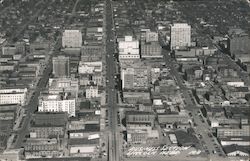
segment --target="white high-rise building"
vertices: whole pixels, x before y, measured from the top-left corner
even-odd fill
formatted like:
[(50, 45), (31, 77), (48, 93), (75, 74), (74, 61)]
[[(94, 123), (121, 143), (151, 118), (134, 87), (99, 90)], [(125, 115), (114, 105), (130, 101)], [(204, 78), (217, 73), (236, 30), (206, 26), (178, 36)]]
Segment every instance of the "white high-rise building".
[(171, 26), (171, 38), (170, 36), (171, 42), (171, 50), (178, 49), (185, 47), (187, 47), (191, 46), (191, 26), (185, 23), (176, 23)]
[(77, 100), (66, 93), (63, 95), (58, 94), (56, 95), (46, 94), (41, 96), (39, 99), (39, 103), (38, 110), (40, 112), (67, 112), (69, 116), (75, 116), (76, 101)]
[(7, 104), (17, 104), (24, 105), (26, 100), (26, 96), (28, 91), (27, 88), (23, 88), (25, 89), (0, 89), (0, 105)]
[(139, 48), (139, 41), (137, 40), (133, 40), (132, 36), (125, 36), (125, 40), (124, 41), (120, 41), (119, 44), (119, 60), (126, 59), (140, 59)]
[(62, 41), (62, 47), (67, 48), (65, 47), (72, 48), (80, 48), (82, 45), (82, 35), (81, 31), (77, 30), (66, 30), (63, 32)]

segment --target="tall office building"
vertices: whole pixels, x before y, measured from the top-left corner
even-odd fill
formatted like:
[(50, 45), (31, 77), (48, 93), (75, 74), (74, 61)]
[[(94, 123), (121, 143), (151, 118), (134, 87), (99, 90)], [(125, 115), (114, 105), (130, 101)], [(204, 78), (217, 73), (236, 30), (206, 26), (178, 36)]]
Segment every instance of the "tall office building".
[(53, 57), (53, 61), (52, 59), (53, 65), (53, 73), (54, 77), (69, 77), (70, 75), (69, 59), (69, 57), (63, 56), (56, 56), (58, 57)]
[(187, 47), (191, 45), (191, 26), (185, 23), (176, 23), (171, 26), (171, 43), (170, 45), (172, 50), (177, 49), (179, 49)]
[[(141, 52), (141, 58), (161, 58), (163, 57), (162, 52), (162, 48), (158, 40), (158, 33), (156, 32), (147, 31), (145, 34), (143, 32), (141, 36), (141, 42), (140, 40), (141, 46), (140, 50)], [(144, 38), (145, 35), (145, 40)]]
[(40, 112), (67, 112), (69, 116), (75, 116), (76, 101), (75, 97), (72, 96), (67, 93), (62, 93), (64, 94), (54, 94), (56, 95), (48, 94), (43, 94), (39, 97), (39, 101), (38, 110)]
[(63, 32), (62, 41), (62, 47), (67, 48), (65, 47), (72, 48), (80, 48), (82, 45), (82, 35), (81, 31), (77, 30), (66, 30)]

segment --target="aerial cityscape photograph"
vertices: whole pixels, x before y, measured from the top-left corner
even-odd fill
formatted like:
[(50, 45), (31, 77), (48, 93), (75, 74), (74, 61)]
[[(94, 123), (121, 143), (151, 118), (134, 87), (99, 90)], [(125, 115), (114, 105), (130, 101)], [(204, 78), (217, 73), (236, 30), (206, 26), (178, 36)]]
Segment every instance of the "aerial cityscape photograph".
[(250, 0), (0, 0), (0, 161), (250, 161)]

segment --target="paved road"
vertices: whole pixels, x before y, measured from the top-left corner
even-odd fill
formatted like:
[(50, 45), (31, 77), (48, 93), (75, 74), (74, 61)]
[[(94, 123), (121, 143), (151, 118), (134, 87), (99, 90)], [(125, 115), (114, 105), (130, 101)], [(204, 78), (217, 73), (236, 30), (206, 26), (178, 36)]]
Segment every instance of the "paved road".
[[(201, 108), (197, 107), (194, 101), (192, 101), (193, 98), (190, 90), (187, 88), (186, 87), (183, 82), (183, 79), (180, 75), (175, 67), (176, 66), (176, 62), (172, 60), (168, 53), (169, 53), (167, 50), (163, 50), (164, 58), (165, 61), (167, 66), (170, 68), (170, 74), (175, 77), (177, 84), (180, 88), (180, 90), (184, 99), (185, 99), (186, 104), (185, 109), (189, 111), (192, 114), (193, 118), (193, 122), (197, 124), (197, 126), (195, 130), (196, 133), (201, 135), (202, 139), (201, 140), (205, 150), (209, 151), (207, 153), (211, 155), (209, 156), (218, 155), (218, 152), (217, 154), (213, 154), (213, 152), (214, 150), (221, 151), (223, 152), (219, 144), (218, 146), (218, 142), (214, 141), (216, 139), (212, 137), (207, 136), (209, 132), (211, 134), (210, 128), (207, 122), (202, 122), (202, 120), (198, 114), (198, 112), (200, 109)], [(219, 148), (216, 149), (216, 147), (219, 147)]]
[(117, 132), (117, 91), (115, 88), (115, 78), (114, 78), (116, 71), (116, 64), (115, 60), (113, 56), (115, 50), (114, 49), (114, 33), (112, 29), (114, 27), (113, 20), (111, 1), (107, 0), (106, 3), (105, 13), (106, 15), (106, 25), (105, 23), (106, 31), (106, 66), (107, 74), (106, 72), (107, 86), (107, 94), (108, 100), (107, 98), (109, 125), (110, 134), (109, 137), (109, 148), (108, 152), (109, 152), (108, 156), (108, 160), (111, 161), (118, 161), (120, 160), (119, 147), (118, 142), (119, 144), (119, 132)]
[[(46, 67), (44, 70), (41, 78), (37, 85), (37, 88), (36, 88), (32, 98), (30, 100), (28, 104), (24, 107), (26, 110), (26, 115), (24, 118), (23, 123), (21, 129), (17, 131), (17, 139), (14, 144), (13, 142), (15, 148), (19, 148), (23, 146), (23, 142), (25, 138), (25, 137), (29, 132), (29, 128), (32, 114), (36, 111), (37, 111), (38, 103), (38, 98), (40, 94), (40, 92), (44, 90), (46, 86), (49, 79), (50, 74), (52, 71), (52, 53), (53, 53), (59, 49), (60, 49), (61, 46), (60, 41), (61, 37), (59, 36), (56, 41), (48, 55), (49, 56), (45, 63), (46, 63)], [(72, 13), (76, 12), (75, 11), (75, 5), (72, 10)], [(78, 3), (78, 0), (77, 1), (74, 3)], [(36, 17), (36, 16), (37, 15), (33, 16)]]
[(52, 69), (52, 63), (51, 59), (50, 59), (47, 65), (46, 64), (47, 68), (44, 70), (43, 75), (39, 82), (35, 91), (34, 94), (33, 98), (31, 98), (29, 104), (24, 107), (26, 110), (26, 115), (23, 119), (23, 124), (22, 128), (18, 131), (17, 136), (18, 136), (16, 142), (14, 143), (14, 147), (17, 148), (19, 148), (23, 146), (23, 140), (25, 139), (25, 135), (27, 135), (29, 131), (29, 124), (31, 120), (32, 117), (31, 117), (33, 113), (37, 110), (38, 102), (38, 96), (39, 96), (41, 91), (46, 87), (47, 82), (49, 78), (49, 74), (51, 73)]

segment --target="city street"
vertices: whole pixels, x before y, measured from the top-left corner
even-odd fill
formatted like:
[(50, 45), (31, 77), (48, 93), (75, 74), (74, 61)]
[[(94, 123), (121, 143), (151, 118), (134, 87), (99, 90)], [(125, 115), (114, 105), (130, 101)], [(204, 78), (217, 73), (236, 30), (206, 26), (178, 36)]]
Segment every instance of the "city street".
[[(57, 39), (51, 49), (46, 58), (45, 63), (45, 67), (39, 81), (38, 82), (32, 97), (31, 98), (28, 103), (24, 108), (26, 111), (26, 115), (23, 119), (22, 122), (22, 126), (17, 132), (16, 130), (17, 135), (17, 139), (16, 140), (13, 144), (12, 146), (16, 148), (24, 147), (23, 146), (23, 142), (25, 139), (26, 135), (28, 135), (30, 123), (32, 116), (32, 115), (36, 110), (37, 112), (38, 102), (38, 98), (40, 94), (40, 92), (44, 90), (45, 89), (51, 73), (52, 73), (52, 56), (59, 48), (60, 50), (61, 45), (60, 41), (61, 37), (59, 36), (58, 35)], [(76, 3), (77, 5), (78, 1), (76, 1), (71, 13), (75, 13)], [(33, 16), (30, 21), (32, 21), (37, 15), (37, 14)], [(22, 29), (23, 30), (22, 28), (20, 31), (20, 33)], [(40, 12), (43, 10), (39, 11)]]
[[(196, 106), (196, 104), (191, 100), (194, 99), (190, 96), (189, 92), (189, 88), (188, 90), (183, 83), (183, 80), (175, 67), (175, 63), (170, 56), (166, 50), (163, 50), (164, 58), (165, 61), (167, 66), (171, 69), (170, 72), (172, 76), (174, 76), (178, 86), (180, 87), (180, 90), (184, 99), (185, 99), (186, 105), (185, 107), (187, 111), (188, 111), (192, 114), (193, 118), (193, 122), (197, 125), (195, 129), (194, 129), (197, 134), (201, 135), (200, 139), (204, 149), (203, 149), (207, 154), (219, 156), (219, 152), (215, 154), (216, 149), (218, 149), (218, 151), (220, 151), (220, 155), (224, 155), (223, 152), (223, 151), (213, 137), (209, 137), (208, 134), (209, 133), (211, 134), (210, 128), (207, 122), (201, 120), (200, 117), (202, 117), (198, 115), (198, 113), (200, 110), (200, 108)], [(218, 147), (220, 148), (216, 148), (217, 147)]]
[(106, 77), (107, 97), (108, 97), (107, 101), (108, 111), (109, 127), (110, 133), (109, 137), (108, 158), (109, 161), (118, 161), (120, 160), (119, 147), (118, 142), (119, 144), (119, 133), (117, 130), (117, 101), (117, 91), (115, 88), (115, 78), (114, 78), (116, 71), (116, 64), (115, 60), (113, 56), (114, 50), (114, 33), (112, 29), (114, 25), (113, 23), (111, 2), (112, 1), (108, 0), (106, 2), (106, 26), (105, 24), (106, 30), (106, 66), (107, 70)]
[(76, 161), (80, 160), (97, 161), (237, 161), (249, 160), (250, 152), (249, 138), (250, 80), (250, 8), (247, 0), (239, 1), (219, 0), (215, 1), (175, 0), (164, 1), (124, 0), (98, 0), (94, 1), (86, 0), (15, 0), (11, 1), (0, 0), (0, 88), (0, 160), (21, 160)]
[(49, 76), (52, 70), (52, 65), (51, 58), (50, 58), (46, 65), (46, 69), (43, 71), (43, 75), (38, 83), (37, 87), (34, 93), (32, 98), (30, 100), (28, 104), (24, 107), (26, 110), (26, 115), (23, 119), (23, 123), (21, 129), (17, 131), (18, 136), (16, 141), (17, 142), (13, 143), (15, 148), (19, 148), (23, 146), (23, 144), (22, 144), (24, 140), (26, 135), (28, 135), (29, 129), (29, 124), (31, 120), (32, 116), (33, 113), (37, 110), (38, 102), (38, 98), (40, 94), (41, 91), (45, 88), (49, 78)]

